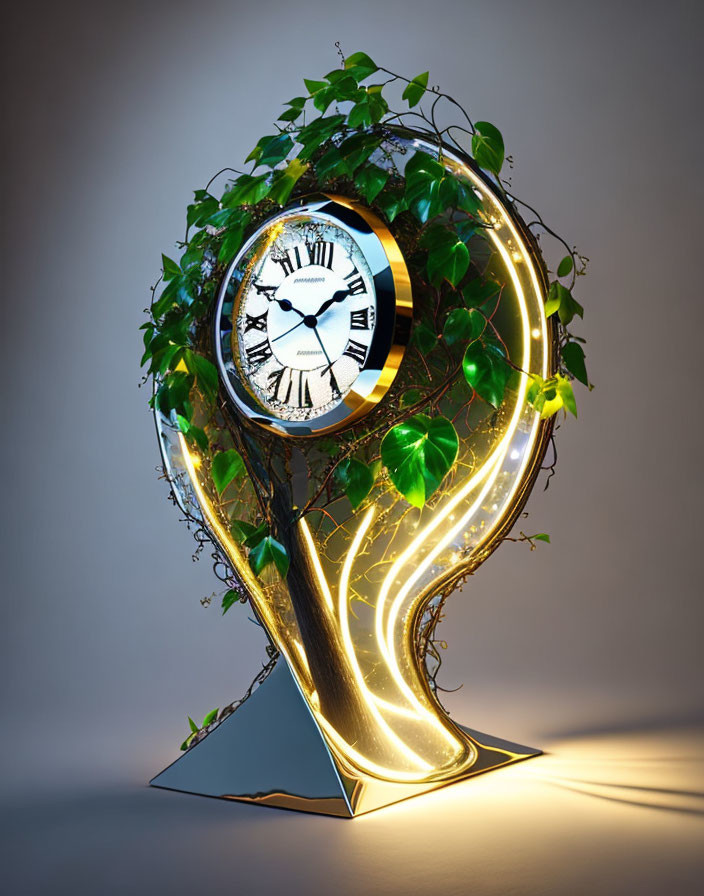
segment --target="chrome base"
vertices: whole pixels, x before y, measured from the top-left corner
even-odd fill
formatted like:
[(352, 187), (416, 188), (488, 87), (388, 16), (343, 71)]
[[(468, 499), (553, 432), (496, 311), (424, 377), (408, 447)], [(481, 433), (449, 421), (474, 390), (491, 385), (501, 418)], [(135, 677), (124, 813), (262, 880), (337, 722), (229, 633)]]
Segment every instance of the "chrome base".
[(354, 778), (339, 768), (284, 662), (280, 662), (250, 698), (206, 737), (150, 781), (151, 786), (201, 795), (350, 818), (441, 787), (459, 780), (539, 755), (541, 751), (494, 738), (460, 726), (477, 751), (476, 763), (458, 775), (437, 781), (410, 784), (386, 781), (360, 774)]

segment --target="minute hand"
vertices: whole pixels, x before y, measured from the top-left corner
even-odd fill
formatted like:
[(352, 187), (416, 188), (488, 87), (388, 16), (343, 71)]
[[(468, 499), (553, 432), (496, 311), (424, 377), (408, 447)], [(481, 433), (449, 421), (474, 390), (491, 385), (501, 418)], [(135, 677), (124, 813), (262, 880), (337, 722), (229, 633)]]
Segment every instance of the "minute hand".
[(314, 316), (317, 318), (321, 316), (333, 303), (344, 301), (350, 294), (350, 289), (336, 291), (332, 297), (324, 302), (316, 312)]

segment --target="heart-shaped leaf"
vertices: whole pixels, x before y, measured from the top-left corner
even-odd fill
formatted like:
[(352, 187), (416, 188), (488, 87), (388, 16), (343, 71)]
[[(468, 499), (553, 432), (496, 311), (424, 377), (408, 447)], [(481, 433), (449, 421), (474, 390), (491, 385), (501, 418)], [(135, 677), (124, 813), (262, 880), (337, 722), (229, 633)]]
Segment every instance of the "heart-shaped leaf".
[(470, 342), (480, 337), (484, 331), (486, 324), (486, 319), (480, 312), (474, 309), (458, 308), (450, 312), (443, 328), (443, 337), (448, 345), (453, 345), (459, 342)]
[(585, 356), (584, 351), (579, 343), (575, 342), (569, 342), (562, 348), (562, 359), (566, 368), (581, 382), (586, 386), (589, 386), (588, 376), (585, 363)]
[(413, 79), (406, 87), (402, 94), (402, 98), (407, 101), (411, 108), (415, 106), (421, 99), (427, 87), (429, 75), (429, 72), (426, 71)]
[(432, 418), (423, 414), (418, 414), (392, 427), (383, 438), (381, 445), (381, 458), (396, 489), (414, 506), (422, 507), (439, 486), (456, 461), (459, 445), (457, 434), (451, 421), (441, 416)]
[(493, 342), (478, 340), (469, 345), (465, 353), (463, 361), (463, 370), (466, 380), (479, 396), (497, 409), (503, 401), (506, 386), (513, 370), (507, 362), (502, 348)]
[(370, 203), (374, 201), (386, 183), (389, 177), (389, 173), (375, 165), (372, 164), (361, 167), (355, 176), (355, 184), (364, 198)]
[(337, 477), (353, 508), (356, 509), (368, 495), (374, 485), (374, 476), (370, 467), (366, 464), (353, 458), (349, 458), (342, 462), (337, 469)]
[(244, 464), (240, 455), (235, 449), (231, 449), (216, 454), (212, 461), (211, 470), (212, 479), (220, 496), (230, 483), (240, 474), (244, 471)]
[(495, 126), (488, 122), (475, 122), (475, 132), (471, 139), (472, 155), (479, 166), (493, 173), (498, 175), (502, 167), (505, 155), (504, 141), (501, 133)]
[(360, 81), (379, 70), (378, 67), (366, 53), (362, 52), (356, 52), (345, 59), (345, 67), (356, 80)]

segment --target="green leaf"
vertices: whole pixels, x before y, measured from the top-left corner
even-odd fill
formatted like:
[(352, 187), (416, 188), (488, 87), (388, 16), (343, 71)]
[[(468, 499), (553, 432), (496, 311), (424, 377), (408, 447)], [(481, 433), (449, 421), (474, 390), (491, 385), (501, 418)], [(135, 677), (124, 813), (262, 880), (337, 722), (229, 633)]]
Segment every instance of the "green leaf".
[(192, 412), (189, 399), (190, 391), (194, 381), (193, 376), (186, 372), (176, 371), (166, 375), (157, 392), (156, 399), (157, 407), (165, 417), (169, 417), (173, 410), (188, 420)]
[(237, 602), (241, 599), (241, 595), (233, 589), (230, 589), (224, 594), (221, 606), (223, 615)]
[(299, 108), (292, 107), (287, 109), (279, 116), (277, 120), (287, 122), (292, 122), (296, 120), (302, 115), (303, 109)]
[(366, 53), (362, 52), (357, 52), (346, 58), (345, 63), (345, 67), (354, 77), (358, 82), (378, 71), (378, 67)]
[(242, 210), (239, 208), (224, 208), (217, 211), (207, 219), (205, 223), (213, 228), (234, 227), (240, 222), (242, 215)]
[(494, 280), (477, 277), (469, 282), (462, 291), (462, 294), (466, 304), (470, 307), (478, 307), (499, 295), (502, 286)]
[(363, 197), (370, 203), (374, 201), (387, 182), (389, 177), (389, 172), (382, 169), (375, 165), (370, 164), (360, 168), (355, 177), (355, 184)]
[(186, 751), (188, 748), (194, 736), (193, 734), (189, 734), (185, 741), (181, 744), (180, 749), (182, 751)]
[(247, 158), (247, 161), (252, 160), (256, 160), (258, 166), (265, 165), (272, 168), (285, 159), (293, 146), (293, 141), (290, 135), (285, 132), (275, 135), (267, 136), (260, 139), (257, 145)]
[(325, 81), (321, 81), (306, 79), (304, 77), (304, 83), (310, 95), (312, 95), (323, 89), (327, 89), (330, 85)]
[(481, 200), (475, 191), (470, 181), (463, 177), (459, 176), (456, 178), (457, 186), (457, 194), (456, 203), (458, 208), (471, 215), (475, 215), (481, 209)]
[(403, 194), (396, 191), (383, 191), (376, 197), (376, 203), (381, 209), (389, 222), (393, 222), (397, 215), (406, 209), (405, 198)]
[(339, 147), (340, 153), (346, 162), (348, 175), (353, 176), (358, 167), (369, 159), (372, 154), (379, 146), (382, 138), (377, 134), (371, 133), (361, 133), (353, 135), (342, 142)]
[(547, 299), (545, 303), (545, 312), (548, 317), (557, 312), (561, 322), (565, 327), (571, 322), (575, 315), (583, 318), (583, 308), (573, 297), (571, 291), (562, 284), (557, 281), (553, 281), (550, 285)]
[(432, 282), (436, 284), (445, 279), (453, 286), (457, 286), (464, 276), (469, 266), (470, 258), (469, 251), (465, 243), (457, 240), (453, 243), (449, 243), (442, 247), (430, 252), (427, 262), (427, 271)]
[(442, 210), (438, 197), (439, 186), (445, 175), (445, 170), (443, 166), (425, 152), (416, 151), (406, 164), (404, 174), (406, 180), (405, 187), (405, 198), (408, 207), (421, 223), (425, 223), (428, 219)]
[(209, 445), (208, 439), (204, 430), (194, 425), (181, 415), (177, 413), (176, 418), (180, 430), (189, 441), (194, 441), (203, 453), (207, 452)]
[(421, 389), (411, 388), (404, 392), (400, 400), (400, 407), (405, 408), (414, 405), (421, 399), (422, 395)]
[(242, 205), (255, 205), (265, 198), (269, 191), (269, 174), (254, 175), (241, 175), (223, 196), (222, 202), (225, 207), (229, 208)]
[(167, 282), (181, 276), (181, 270), (178, 264), (170, 258), (162, 254), (162, 263), (164, 278)]
[(352, 458), (348, 458), (339, 465), (336, 471), (337, 478), (345, 492), (353, 508), (357, 509), (368, 495), (374, 485), (374, 476), (369, 466), (362, 462)]
[(318, 147), (319, 147), (335, 133), (339, 130), (341, 126), (345, 121), (346, 115), (339, 114), (315, 119), (308, 125), (300, 130), (297, 136), (297, 142), (304, 147), (303, 151), (299, 154), (299, 158), (304, 159), (309, 159)]
[(575, 342), (569, 342), (562, 348), (562, 360), (566, 368), (582, 383), (586, 386), (589, 386), (588, 376), (585, 363), (585, 354), (583, 349), (579, 343)]
[(562, 408), (570, 412), (576, 417), (577, 413), (576, 403), (570, 381), (559, 373), (546, 380), (538, 375), (531, 375), (531, 384), (529, 388), (527, 397), (529, 402), (540, 414), (541, 419), (546, 419), (554, 415)]
[(437, 342), (437, 334), (428, 325), (423, 322), (419, 322), (415, 327), (412, 334), (411, 343), (419, 349), (422, 354), (426, 354), (433, 349)]
[(470, 342), (476, 340), (483, 334), (486, 324), (486, 320), (480, 312), (474, 309), (458, 308), (450, 312), (443, 328), (443, 336), (448, 345), (453, 345), (459, 342)]
[(316, 101), (321, 94), (326, 92), (331, 94), (332, 99), (341, 102), (350, 101), (355, 102), (364, 95), (364, 89), (358, 87), (355, 78), (349, 73), (339, 69), (327, 75), (327, 79), (331, 85), (327, 91), (322, 91), (315, 96), (314, 103), (321, 112), (325, 112), (325, 108), (321, 108), (317, 105)]
[(267, 523), (263, 522), (256, 526), (244, 520), (235, 519), (231, 521), (230, 527), (233, 538), (245, 546), (250, 548), (256, 546), (265, 536), (269, 534), (269, 527)]
[(413, 79), (406, 87), (402, 95), (402, 99), (407, 100), (410, 108), (418, 104), (426, 90), (430, 73), (426, 71)]
[(332, 457), (338, 453), (340, 445), (334, 438), (325, 437), (318, 440), (317, 446), (320, 451), (330, 457)]
[(451, 421), (441, 416), (433, 418), (423, 414), (417, 414), (406, 421), (393, 426), (384, 437), (381, 444), (381, 458), (396, 489), (414, 506), (422, 507), (439, 486), (456, 461), (459, 445), (457, 434)]
[(225, 265), (229, 264), (236, 255), (242, 244), (244, 233), (244, 228), (241, 224), (228, 230), (224, 237), (218, 253), (218, 263)]
[(216, 708), (207, 713), (203, 720), (202, 726), (200, 727), (204, 728), (211, 724), (216, 718), (220, 708)]
[(494, 407), (498, 408), (503, 400), (506, 386), (512, 372), (512, 368), (507, 362), (502, 348), (495, 343), (483, 340), (477, 340), (469, 345), (465, 353), (463, 361), (463, 370), (466, 380), (481, 398)]
[(188, 720), (190, 729), (193, 734), (198, 733), (200, 729), (190, 716), (189, 715)]
[(381, 120), (388, 110), (388, 104), (381, 94), (381, 85), (368, 88), (368, 96), (367, 100), (370, 112), (372, 122), (377, 123)]
[(297, 182), (303, 174), (308, 169), (308, 164), (295, 157), (290, 161), (285, 169), (276, 172), (272, 181), (269, 198), (280, 205), (286, 204)]
[(197, 385), (210, 401), (214, 400), (217, 395), (219, 383), (218, 371), (214, 364), (206, 358), (192, 351), (187, 349), (183, 355), (184, 362), (189, 372), (195, 376)]
[(348, 174), (347, 162), (340, 152), (339, 148), (333, 144), (329, 146), (323, 154), (315, 163), (315, 168), (317, 176), (320, 181), (327, 181)]
[(211, 196), (201, 202), (197, 202), (187, 207), (187, 223), (188, 227), (195, 226), (201, 227), (211, 215), (216, 212), (219, 206), (218, 200)]
[(273, 563), (282, 578), (286, 577), (289, 566), (289, 558), (286, 550), (283, 545), (270, 535), (264, 538), (250, 551), (249, 558), (249, 565), (257, 576), (268, 566)]
[(372, 122), (372, 112), (367, 98), (355, 104), (348, 114), (348, 123), (351, 128), (364, 128), (369, 126)]
[(571, 255), (566, 255), (560, 262), (557, 269), (557, 277), (565, 277), (572, 271), (573, 267), (573, 259)]
[(219, 495), (221, 495), (230, 483), (239, 475), (243, 472), (245, 468), (240, 454), (234, 449), (230, 449), (226, 451), (220, 452), (214, 456), (211, 467), (211, 475)]
[(558, 394), (561, 398), (565, 409), (577, 417), (577, 408), (571, 382), (567, 378), (557, 373), (556, 377), (557, 381), (557, 388)]
[(472, 137), (471, 145), (473, 157), (480, 167), (498, 175), (503, 164), (505, 153), (503, 138), (499, 130), (489, 122), (475, 122), (475, 132)]
[(550, 544), (550, 535), (546, 533), (538, 533), (527, 537), (531, 540), (536, 540), (545, 542)]

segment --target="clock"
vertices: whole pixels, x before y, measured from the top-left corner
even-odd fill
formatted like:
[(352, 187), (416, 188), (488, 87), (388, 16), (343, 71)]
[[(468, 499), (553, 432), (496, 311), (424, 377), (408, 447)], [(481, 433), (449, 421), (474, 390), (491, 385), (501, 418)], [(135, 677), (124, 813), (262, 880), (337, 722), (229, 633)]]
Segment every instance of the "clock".
[(352, 424), (378, 404), (393, 382), (409, 338), (412, 312), (411, 284), (401, 250), (388, 228), (372, 211), (355, 201), (337, 196), (306, 197), (265, 221), (248, 240), (227, 269), (215, 309), (215, 346), (220, 375), (233, 407), (253, 422), (279, 434), (301, 437), (330, 433)]

